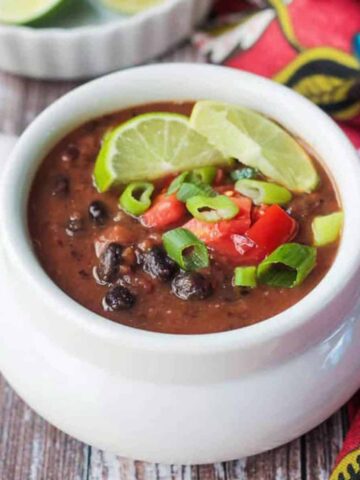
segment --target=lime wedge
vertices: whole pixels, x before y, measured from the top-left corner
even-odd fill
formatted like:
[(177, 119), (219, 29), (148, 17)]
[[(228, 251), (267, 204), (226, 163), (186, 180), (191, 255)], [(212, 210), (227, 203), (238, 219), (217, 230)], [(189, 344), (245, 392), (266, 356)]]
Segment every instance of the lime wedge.
[(208, 143), (206, 138), (191, 128), (188, 117), (182, 115), (169, 113), (149, 113), (138, 116), (121, 125), (106, 135), (95, 165), (94, 178), (96, 186), (101, 192), (106, 190), (114, 184), (124, 184), (135, 181), (157, 179), (172, 173), (203, 166), (223, 164), (227, 162), (220, 152)]
[(266, 176), (283, 185), (292, 191), (307, 192), (311, 191), (317, 186), (319, 179), (316, 171), (308, 154), (285, 130), (269, 119), (257, 113), (246, 108), (213, 101), (200, 101), (195, 104), (190, 121), (193, 128), (208, 138), (209, 142), (221, 151), (225, 156), (236, 158), (244, 164), (258, 169)]
[(68, 0), (0, 0), (0, 23), (19, 24), (27, 24), (42, 19), (50, 14), (54, 13), (57, 9), (66, 3), (68, 3)]
[(157, 5), (164, 3), (165, 0), (101, 0), (104, 5), (109, 8), (125, 13), (130, 14), (134, 14)]

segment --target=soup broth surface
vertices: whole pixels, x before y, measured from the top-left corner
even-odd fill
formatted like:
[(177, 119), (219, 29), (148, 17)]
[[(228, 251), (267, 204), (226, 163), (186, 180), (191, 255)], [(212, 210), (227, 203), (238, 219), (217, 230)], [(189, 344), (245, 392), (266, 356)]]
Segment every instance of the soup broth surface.
[[(35, 252), (42, 266), (52, 280), (68, 295), (86, 308), (115, 322), (141, 329), (176, 334), (192, 334), (222, 332), (254, 324), (286, 310), (307, 295), (324, 277), (333, 263), (338, 247), (338, 242), (318, 249), (316, 267), (301, 285), (295, 288), (277, 288), (261, 285), (253, 289), (232, 287), (234, 265), (219, 255), (213, 255), (211, 265), (204, 273), (211, 278), (213, 293), (207, 299), (186, 301), (176, 297), (172, 292), (168, 282), (161, 281), (145, 272), (136, 264), (136, 248), (147, 249), (161, 242), (161, 232), (146, 228), (136, 219), (123, 212), (118, 205), (121, 188), (99, 194), (94, 186), (92, 177), (95, 162), (104, 133), (108, 130), (133, 117), (146, 112), (174, 112), (190, 115), (193, 103), (162, 103), (136, 107), (91, 121), (74, 131), (57, 144), (47, 156), (38, 170), (30, 194), (28, 208), (28, 224)], [(116, 227), (117, 241), (126, 248), (125, 259), (120, 268), (121, 278), (137, 298), (131, 309), (120, 311), (110, 311), (104, 308), (104, 298), (109, 287), (96, 279), (96, 268), (99, 263), (96, 247), (101, 249), (101, 242), (108, 231)], [(294, 242), (312, 245), (311, 222), (315, 216), (328, 214), (339, 210), (339, 202), (331, 180), (320, 163), (312, 158), (320, 177), (320, 184), (316, 191), (309, 194), (295, 195), (292, 201), (286, 206), (287, 212), (297, 220), (299, 229)], [(89, 206), (98, 200), (106, 207), (106, 220), (99, 225), (89, 217)], [(157, 182), (156, 188), (158, 192), (166, 185), (165, 180)]]

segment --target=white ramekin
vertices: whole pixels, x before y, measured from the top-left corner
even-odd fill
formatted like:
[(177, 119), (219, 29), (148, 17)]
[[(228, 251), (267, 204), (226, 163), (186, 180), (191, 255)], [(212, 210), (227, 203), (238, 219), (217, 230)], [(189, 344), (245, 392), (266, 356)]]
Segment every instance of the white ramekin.
[[(0, 366), (5, 376), (16, 390), (38, 413), (66, 432), (92, 445), (130, 457), (167, 463), (202, 463), (232, 459), (269, 449), (297, 437), (323, 420), (343, 404), (359, 386), (360, 357), (359, 353), (360, 331), (358, 298), (360, 258), (360, 169), (357, 155), (348, 140), (332, 120), (307, 100), (286, 88), (253, 75), (221, 67), (181, 64), (171, 64), (136, 68), (102, 78), (73, 91), (47, 109), (22, 135), (3, 172), (0, 188), (1, 287), (0, 318)], [(237, 103), (253, 108), (275, 119), (310, 145), (322, 159), (336, 181), (345, 213), (345, 226), (338, 255), (329, 273), (309, 295), (285, 312), (254, 326), (218, 334), (185, 336), (153, 333), (134, 329), (111, 322), (87, 310), (66, 296), (45, 274), (33, 253), (26, 225), (26, 205), (30, 184), (40, 162), (57, 141), (74, 128), (91, 118), (134, 105), (163, 100), (184, 100), (205, 98)]]
[(106, 24), (68, 28), (33, 28), (29, 27), (0, 25), (0, 70), (36, 78), (51, 79), (76, 79), (94, 77), (122, 68), (142, 63), (165, 52), (190, 35), (196, 25), (203, 20), (210, 10), (213, 0), (167, 0), (163, 4), (128, 18)]

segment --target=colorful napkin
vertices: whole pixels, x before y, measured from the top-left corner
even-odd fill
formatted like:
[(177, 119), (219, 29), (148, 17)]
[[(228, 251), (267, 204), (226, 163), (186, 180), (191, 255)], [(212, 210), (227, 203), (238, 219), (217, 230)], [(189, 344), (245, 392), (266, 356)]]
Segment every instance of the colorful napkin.
[(360, 148), (360, 6), (359, 0), (253, 0), (247, 2), (243, 0), (219, 0), (215, 7), (215, 15), (207, 30), (197, 33), (194, 37), (194, 43), (207, 58), (211, 62), (242, 69), (271, 78), (292, 88), (307, 97), (335, 118), (357, 147)]
[[(246, 70), (272, 79), (290, 87), (308, 98), (333, 117), (347, 134), (356, 147), (360, 151), (360, 0), (218, 0), (215, 5), (214, 14), (207, 28), (195, 34), (193, 40), (194, 45), (206, 56), (209, 62)], [(349, 417), (352, 425), (338, 459), (330, 480), (360, 480), (360, 397), (349, 403)]]
[(356, 397), (349, 405), (349, 416), (352, 421), (351, 423), (351, 427), (347, 435), (340, 453), (337, 459), (336, 464), (329, 480), (360, 480), (360, 397)]

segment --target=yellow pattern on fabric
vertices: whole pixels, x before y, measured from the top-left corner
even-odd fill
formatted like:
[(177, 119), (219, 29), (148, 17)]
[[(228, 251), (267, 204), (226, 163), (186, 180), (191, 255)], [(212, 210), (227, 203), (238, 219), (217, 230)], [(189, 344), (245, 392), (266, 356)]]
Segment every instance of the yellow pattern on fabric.
[(300, 54), (289, 64), (281, 71), (275, 75), (274, 79), (284, 84), (293, 72), (309, 62), (315, 60), (331, 60), (339, 64), (359, 71), (359, 77), (360, 75), (360, 62), (353, 56), (340, 50), (330, 47), (316, 47), (305, 51)]
[[(348, 100), (351, 96), (350, 92), (352, 88), (359, 84), (360, 80), (360, 63), (356, 58), (349, 54), (331, 47), (317, 47), (305, 51), (301, 53), (289, 64), (281, 71), (274, 76), (274, 80), (290, 86), (295, 90), (308, 98), (315, 103), (322, 106), (326, 111), (326, 106), (331, 107), (331, 113), (335, 118), (343, 120), (351, 118), (360, 113), (360, 101), (355, 100), (346, 106), (341, 103)], [(311, 66), (320, 65), (322, 61), (330, 62), (340, 70), (343, 68), (352, 70), (352, 75), (346, 78), (329, 73), (325, 70), (319, 74), (318, 69), (313, 69), (315, 73), (311, 73)], [(309, 73), (301, 75), (301, 70), (307, 66), (310, 66)], [(299, 77), (294, 81), (294, 77)]]
[(277, 15), (277, 18), (280, 24), (282, 31), (288, 42), (292, 47), (298, 51), (302, 51), (304, 48), (299, 42), (297, 38), (290, 18), (289, 13), (287, 6), (283, 2), (283, 0), (268, 0), (268, 4), (274, 9)]
[(360, 448), (350, 453), (341, 460), (333, 472), (329, 480), (360, 480)]

